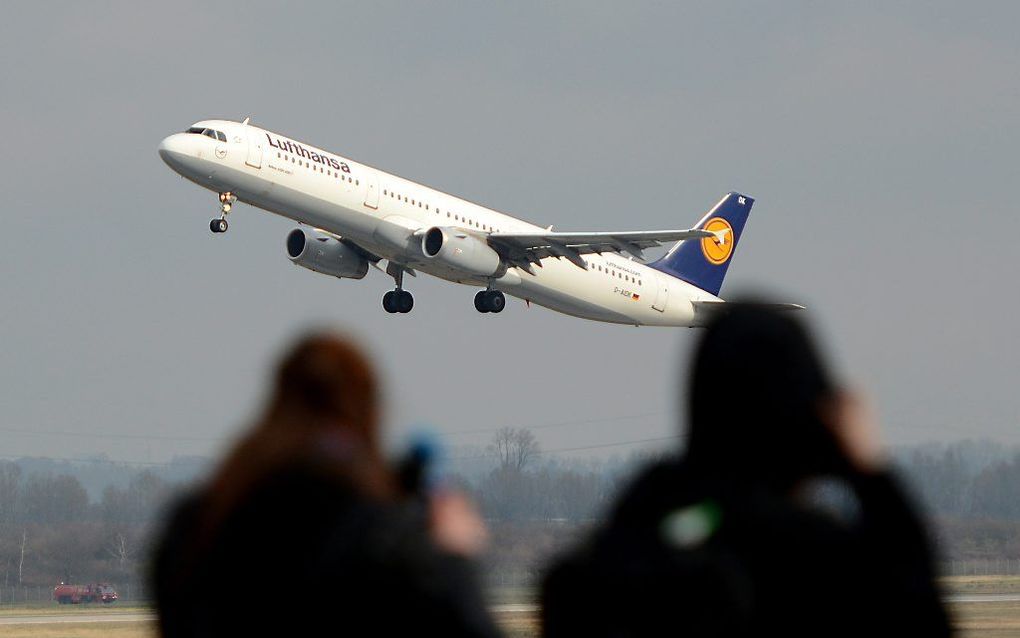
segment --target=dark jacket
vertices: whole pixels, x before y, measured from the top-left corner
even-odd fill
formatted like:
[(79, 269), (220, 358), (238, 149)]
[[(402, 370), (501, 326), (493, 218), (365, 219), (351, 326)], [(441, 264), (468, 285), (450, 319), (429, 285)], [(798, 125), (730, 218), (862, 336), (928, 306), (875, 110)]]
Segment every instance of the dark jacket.
[(342, 482), (297, 467), (263, 480), (208, 536), (199, 530), (206, 496), (199, 492), (178, 505), (157, 549), (153, 578), (162, 635), (169, 638), (181, 636), (336, 635), (367, 636), (441, 635), (446, 636), (491, 636), (498, 635), (483, 603), (471, 563), (440, 551), (428, 539), (421, 507), (368, 500)]
[(549, 571), (542, 591), (545, 636), (743, 636), (748, 635), (857, 636), (881, 633), (890, 635), (941, 636), (950, 634), (947, 619), (935, 588), (928, 545), (922, 528), (892, 477), (881, 474), (849, 478), (859, 504), (859, 514), (852, 523), (842, 523), (783, 494), (752, 482), (702, 476), (681, 462), (669, 462), (650, 469), (627, 491), (604, 529)]

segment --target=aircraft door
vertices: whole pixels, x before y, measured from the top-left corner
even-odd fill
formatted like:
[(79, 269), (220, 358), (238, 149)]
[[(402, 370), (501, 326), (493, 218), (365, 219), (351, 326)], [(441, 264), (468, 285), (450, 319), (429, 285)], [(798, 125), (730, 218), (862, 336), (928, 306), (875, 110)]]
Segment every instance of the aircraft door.
[(246, 165), (256, 168), (261, 168), (263, 151), (260, 132), (249, 127), (245, 127), (247, 136), (248, 147), (247, 152)]
[(374, 173), (368, 173), (365, 178), (366, 186), (364, 205), (369, 208), (378, 209), (379, 196), (378, 189), (378, 182), (376, 174)]
[(668, 304), (669, 294), (669, 282), (666, 276), (656, 273), (655, 278), (657, 289), (654, 302), (652, 306), (654, 310), (661, 312), (665, 311)]

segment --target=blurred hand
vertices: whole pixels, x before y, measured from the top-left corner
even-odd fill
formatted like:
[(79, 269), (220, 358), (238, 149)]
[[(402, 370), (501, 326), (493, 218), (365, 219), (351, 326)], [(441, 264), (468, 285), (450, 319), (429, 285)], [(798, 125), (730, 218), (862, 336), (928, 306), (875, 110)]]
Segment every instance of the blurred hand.
[(871, 405), (860, 395), (847, 391), (843, 391), (823, 406), (821, 412), (822, 419), (830, 430), (840, 450), (852, 469), (862, 473), (873, 473), (881, 470), (887, 465), (887, 458), (879, 436), (879, 428)]
[(435, 543), (448, 552), (467, 557), (475, 557), (484, 550), (488, 542), (488, 531), (481, 517), (472, 503), (463, 493), (451, 490), (441, 490), (431, 495), (429, 500), (431, 533)]

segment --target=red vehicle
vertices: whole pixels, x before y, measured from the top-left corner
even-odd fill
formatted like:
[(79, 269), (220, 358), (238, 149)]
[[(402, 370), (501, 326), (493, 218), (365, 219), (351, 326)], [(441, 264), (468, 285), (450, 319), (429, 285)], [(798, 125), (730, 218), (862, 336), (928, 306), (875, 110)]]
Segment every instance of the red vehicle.
[(74, 604), (100, 602), (108, 604), (116, 601), (119, 597), (112, 585), (104, 583), (95, 583), (84, 585), (71, 585), (62, 583), (54, 588), (53, 597), (59, 604)]

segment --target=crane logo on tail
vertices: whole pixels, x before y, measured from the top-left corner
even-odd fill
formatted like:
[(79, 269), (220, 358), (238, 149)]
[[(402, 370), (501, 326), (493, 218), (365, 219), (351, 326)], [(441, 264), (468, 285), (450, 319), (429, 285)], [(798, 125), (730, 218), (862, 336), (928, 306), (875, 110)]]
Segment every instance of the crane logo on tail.
[(732, 225), (721, 217), (715, 217), (704, 224), (703, 229), (713, 233), (714, 237), (705, 237), (701, 239), (702, 252), (707, 260), (714, 265), (724, 264), (730, 257), (733, 251), (735, 240)]

